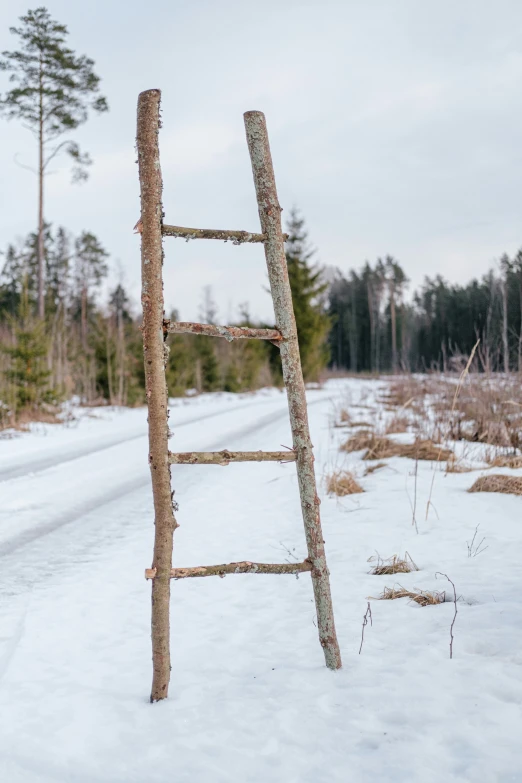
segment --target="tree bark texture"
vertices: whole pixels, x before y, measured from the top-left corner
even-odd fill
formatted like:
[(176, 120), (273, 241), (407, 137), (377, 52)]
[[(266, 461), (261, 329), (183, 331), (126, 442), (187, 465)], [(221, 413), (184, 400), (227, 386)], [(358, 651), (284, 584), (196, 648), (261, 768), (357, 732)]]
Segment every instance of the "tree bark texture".
[(283, 336), (280, 345), (284, 381), (286, 385), (294, 449), (297, 456), (297, 471), (303, 519), (308, 550), (308, 559), (312, 565), (311, 575), (313, 586), (320, 642), (324, 652), (326, 664), (330, 669), (338, 669), (342, 665), (340, 651), (336, 634), (328, 570), (325, 554), (314, 468), (313, 446), (310, 439), (304, 381), (302, 374), (296, 326), (285, 254), (281, 222), (281, 210), (278, 200), (265, 118), (263, 112), (251, 111), (244, 114), (246, 133), (252, 166), (262, 232), (267, 236), (264, 246), (277, 327)]
[[(297, 574), (312, 571), (312, 565), (310, 561), (306, 560), (302, 562), (278, 564), (273, 564), (257, 563), (246, 561), (210, 566), (203, 566), (187, 568), (173, 568), (171, 571), (171, 578), (176, 579), (213, 576), (218, 576), (223, 577), (228, 574), (243, 574), (247, 573), (268, 574)], [(151, 579), (155, 578), (156, 569), (146, 569), (145, 574), (146, 579)]]
[(182, 227), (181, 226), (163, 225), (162, 230), (164, 236), (169, 236), (183, 238), (188, 241), (194, 239), (211, 239), (227, 241), (232, 241), (233, 244), (238, 245), (245, 243), (261, 243), (265, 241), (266, 237), (262, 234), (238, 230), (202, 229)]
[(199, 334), (214, 337), (221, 337), (230, 342), (236, 339), (259, 339), (268, 340), (272, 342), (281, 340), (281, 335), (278, 330), (274, 329), (257, 328), (226, 326), (188, 322), (172, 322), (166, 319), (165, 328), (168, 333), (184, 333)]
[(293, 450), (274, 452), (257, 451), (249, 452), (233, 452), (226, 450), (215, 452), (205, 452), (169, 453), (169, 460), (170, 464), (195, 464), (216, 465), (225, 466), (231, 463), (242, 462), (251, 462), (270, 461), (287, 462), (296, 460), (296, 454)]
[(39, 187), (38, 196), (38, 221), (37, 244), (37, 285), (38, 307), (38, 315), (41, 320), (45, 317), (44, 286), (44, 224), (43, 209), (44, 187), (44, 140), (43, 136), (44, 132), (43, 99), (43, 91), (42, 62), (40, 58), (40, 82), (39, 105), (39, 131), (38, 135), (39, 147), (38, 174), (38, 183)]
[(151, 473), (155, 515), (155, 535), (152, 567), (155, 571), (152, 586), (152, 621), (151, 625), (153, 668), (153, 679), (150, 700), (154, 702), (167, 697), (170, 677), (170, 583), (172, 563), (173, 534), (177, 524), (173, 512), (168, 455), (168, 397), (165, 373), (166, 356), (163, 326), (164, 309), (162, 273), (163, 256), (162, 241), (162, 185), (158, 141), (160, 122), (160, 90), (149, 90), (139, 94), (137, 117), (137, 144), (141, 200), (141, 218), (143, 225), (141, 240), (143, 329), (144, 358), (149, 430), (149, 461)]
[(502, 297), (502, 330), (503, 352), (503, 357), (504, 371), (507, 375), (509, 372), (509, 354), (508, 331), (508, 313), (507, 290), (507, 272), (505, 272), (501, 285)]
[(396, 315), (395, 288), (393, 283), (390, 288), (390, 303), (391, 325), (392, 347), (392, 369), (394, 373), (397, 372), (397, 338)]

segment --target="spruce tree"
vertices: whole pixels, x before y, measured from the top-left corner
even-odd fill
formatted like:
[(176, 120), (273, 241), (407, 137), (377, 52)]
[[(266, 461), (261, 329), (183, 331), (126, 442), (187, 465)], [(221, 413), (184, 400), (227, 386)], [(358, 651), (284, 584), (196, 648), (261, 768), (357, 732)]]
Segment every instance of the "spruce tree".
[(84, 231), (75, 241), (75, 279), (77, 299), (79, 304), (82, 344), (85, 350), (87, 346), (87, 334), (88, 312), (92, 293), (101, 286), (103, 280), (108, 274), (107, 258), (108, 254), (94, 234)]
[(12, 385), (14, 392), (14, 399), (15, 415), (25, 409), (35, 411), (41, 408), (43, 404), (54, 402), (56, 394), (50, 387), (49, 381), (51, 373), (47, 366), (48, 340), (45, 330), (45, 323), (41, 321), (35, 322), (31, 316), (27, 288), (23, 289), (19, 307), (18, 319), (10, 318), (15, 340), (13, 345), (3, 345), (3, 351), (11, 357), (10, 367), (6, 370), (6, 378)]
[(331, 322), (324, 305), (324, 294), (328, 286), (323, 279), (323, 270), (312, 262), (315, 252), (310, 248), (304, 219), (293, 208), (286, 226), (288, 237), (286, 244), (286, 257), (299, 342), (301, 361), (304, 378), (308, 381), (318, 381), (321, 370), (327, 365), (329, 357), (329, 349), (327, 341)]
[(37, 271), (38, 315), (44, 318), (44, 177), (49, 164), (61, 151), (67, 152), (74, 162), (73, 175), (74, 180), (86, 179), (86, 165), (91, 163), (89, 156), (81, 152), (77, 143), (70, 139), (55, 143), (59, 137), (76, 129), (87, 120), (89, 109), (104, 113), (108, 108), (106, 99), (99, 94), (99, 78), (93, 71), (94, 62), (85, 56), (77, 56), (65, 43), (68, 33), (67, 27), (53, 20), (46, 8), (40, 7), (20, 17), (21, 26), (10, 28), (10, 32), (19, 38), (19, 49), (11, 51), (4, 51), (0, 60), (0, 69), (9, 72), (12, 88), (0, 98), (0, 110), (8, 119), (17, 118), (36, 136), (38, 147), (38, 216)]

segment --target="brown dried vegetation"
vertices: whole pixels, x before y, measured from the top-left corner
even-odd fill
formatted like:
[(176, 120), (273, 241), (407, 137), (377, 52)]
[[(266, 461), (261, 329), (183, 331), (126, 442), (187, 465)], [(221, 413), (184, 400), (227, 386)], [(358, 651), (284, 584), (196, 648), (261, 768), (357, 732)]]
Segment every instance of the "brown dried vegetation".
[(424, 591), (416, 589), (408, 590), (400, 586), (391, 588), (385, 587), (381, 595), (370, 600), (393, 600), (401, 598), (407, 598), (411, 601), (421, 606), (425, 606), (439, 604), (445, 602), (445, 591)]
[(372, 474), (377, 471), (385, 467), (387, 467), (387, 463), (383, 462), (379, 462), (372, 465), (368, 465), (365, 470), (364, 476), (366, 476)]
[(346, 470), (336, 471), (326, 478), (327, 495), (336, 495), (341, 497), (364, 492), (364, 490), (357, 481), (352, 473)]
[(491, 474), (491, 475), (479, 477), (468, 491), (471, 492), (487, 492), (522, 495), (522, 477), (514, 476), (509, 476), (501, 474)]
[(405, 416), (395, 415), (388, 423), (385, 429), (385, 434), (394, 434), (403, 433), (408, 431), (409, 423), (409, 419)]
[(413, 571), (418, 571), (419, 569), (411, 557), (407, 551), (403, 558), (396, 554), (383, 560), (378, 554), (368, 559), (368, 562), (375, 562), (369, 573), (373, 575), (387, 575), (401, 573), (409, 573)]
[(410, 458), (416, 460), (437, 461), (449, 459), (452, 454), (450, 450), (434, 443), (430, 440), (417, 440), (411, 444), (399, 443), (366, 430), (351, 435), (339, 449), (349, 453), (361, 450), (366, 450), (362, 460), (384, 459), (396, 456)]

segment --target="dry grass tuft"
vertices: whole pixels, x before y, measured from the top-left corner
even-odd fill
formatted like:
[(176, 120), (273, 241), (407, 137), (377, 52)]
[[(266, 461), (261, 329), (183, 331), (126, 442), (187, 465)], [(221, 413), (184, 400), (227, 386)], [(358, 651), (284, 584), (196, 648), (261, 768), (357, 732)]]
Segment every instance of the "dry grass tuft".
[(398, 444), (384, 437), (373, 435), (373, 436), (366, 446), (367, 450), (361, 459), (365, 460), (386, 459), (397, 455), (397, 450)]
[(398, 587), (389, 588), (385, 587), (382, 594), (376, 598), (370, 600), (393, 600), (401, 598), (406, 598), (421, 606), (425, 606), (439, 604), (445, 602), (445, 591), (424, 591), (416, 589), (410, 591), (400, 586)]
[(357, 481), (351, 471), (341, 470), (335, 472), (326, 478), (327, 495), (336, 495), (342, 497), (353, 494), (365, 492), (364, 490)]
[(365, 470), (364, 476), (370, 475), (386, 466), (387, 468), (387, 463), (383, 462), (379, 462), (377, 463), (372, 465), (368, 465)]
[(406, 457), (417, 460), (433, 461), (446, 460), (450, 458), (452, 454), (451, 450), (436, 444), (431, 440), (418, 440), (412, 444), (395, 444), (397, 447), (397, 456)]
[(351, 426), (352, 422), (351, 417), (349, 413), (346, 409), (342, 408), (339, 412), (334, 425), (337, 428), (347, 427)]
[(501, 474), (494, 474), (487, 476), (483, 476), (477, 479), (468, 492), (492, 492), (519, 495), (518, 496), (522, 495), (522, 477), (508, 476)]
[(398, 555), (394, 555), (389, 558), (383, 559), (378, 554), (368, 559), (368, 562), (377, 562), (371, 569), (369, 573), (373, 575), (387, 575), (401, 573), (409, 573), (413, 571), (418, 571), (419, 569), (407, 551), (403, 559)]
[(458, 460), (453, 453), (447, 461), (446, 469), (446, 473), (450, 473), (459, 474), (471, 472), (474, 469), (463, 462)]
[(493, 467), (516, 469), (522, 468), (522, 455), (517, 455), (497, 454), (492, 458), (487, 460), (489, 464)]
[(385, 430), (386, 434), (395, 434), (407, 432), (409, 424), (409, 419), (405, 416), (396, 415), (389, 421), (387, 425)]
[(352, 435), (341, 445), (340, 450), (344, 452), (350, 453), (361, 450), (367, 449), (376, 437), (372, 431), (368, 429), (363, 429)]
[(436, 461), (450, 459), (452, 452), (448, 449), (439, 446), (430, 440), (418, 440), (411, 444), (401, 444), (367, 430), (362, 430), (349, 437), (345, 443), (341, 445), (340, 450), (349, 453), (365, 449), (367, 453), (363, 454), (363, 460), (385, 459), (396, 456), (410, 458), (416, 460)]

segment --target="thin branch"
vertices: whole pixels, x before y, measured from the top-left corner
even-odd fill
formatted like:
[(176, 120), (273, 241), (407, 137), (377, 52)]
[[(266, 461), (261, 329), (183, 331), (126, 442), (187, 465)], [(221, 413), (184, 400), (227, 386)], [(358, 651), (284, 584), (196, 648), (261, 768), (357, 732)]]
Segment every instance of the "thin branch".
[(366, 612), (363, 618), (361, 637), (361, 642), (359, 652), (360, 655), (362, 650), (364, 639), (364, 632), (369, 620), (371, 626), (373, 626), (373, 622), (371, 608), (370, 603), (368, 600)]
[(454, 616), (450, 628), (450, 660), (453, 656), (453, 643), (454, 639), (453, 630), (454, 626), (457, 616), (458, 611), (457, 606), (457, 601), (456, 590), (454, 582), (445, 574), (441, 572), (436, 572), (435, 576), (437, 577), (439, 575), (445, 577), (452, 586), (454, 595)]
[(62, 148), (66, 146), (75, 143), (70, 140), (65, 140), (58, 145), (49, 155), (45, 160), (43, 164), (44, 170), (50, 162), (58, 153)]
[(487, 550), (489, 547), (487, 546), (480, 549), (485, 540), (484, 536), (477, 546), (475, 546), (475, 540), (481, 523), (477, 524), (477, 525), (471, 542), (467, 542), (468, 558), (475, 557), (480, 553)]
[(22, 163), (17, 159), (19, 154), (20, 153), (16, 153), (13, 158), (14, 161), (16, 165), (17, 165), (21, 168), (23, 168), (30, 171), (34, 174), (36, 175), (38, 174), (37, 170), (32, 167)]

